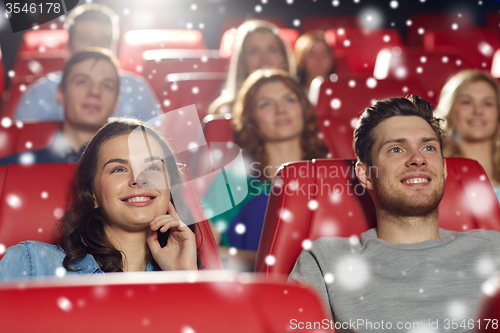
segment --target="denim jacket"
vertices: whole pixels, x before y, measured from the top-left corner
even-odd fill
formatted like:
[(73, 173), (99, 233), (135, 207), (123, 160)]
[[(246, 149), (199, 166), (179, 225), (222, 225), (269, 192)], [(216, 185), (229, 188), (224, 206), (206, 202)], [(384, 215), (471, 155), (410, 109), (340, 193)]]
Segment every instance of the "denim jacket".
[[(99, 266), (92, 255), (88, 254), (73, 266), (78, 271), (66, 271), (62, 265), (65, 254), (63, 250), (58, 246), (37, 241), (25, 241), (8, 248), (4, 256), (0, 262), (0, 282), (16, 279), (38, 279), (46, 277), (63, 277), (67, 275), (72, 275), (89, 276), (93, 274), (104, 273)], [(153, 271), (153, 265), (149, 262), (145, 271)]]

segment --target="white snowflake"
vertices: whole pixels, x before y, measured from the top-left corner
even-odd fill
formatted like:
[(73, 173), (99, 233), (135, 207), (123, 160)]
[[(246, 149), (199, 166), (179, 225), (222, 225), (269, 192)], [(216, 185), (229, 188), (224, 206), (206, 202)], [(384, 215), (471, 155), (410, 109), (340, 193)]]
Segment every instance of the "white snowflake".
[(370, 268), (367, 262), (358, 256), (356, 255), (349, 255), (340, 259), (337, 264), (335, 268), (335, 276), (339, 284), (343, 287), (350, 290), (358, 289), (362, 287), (367, 284), (370, 278)]

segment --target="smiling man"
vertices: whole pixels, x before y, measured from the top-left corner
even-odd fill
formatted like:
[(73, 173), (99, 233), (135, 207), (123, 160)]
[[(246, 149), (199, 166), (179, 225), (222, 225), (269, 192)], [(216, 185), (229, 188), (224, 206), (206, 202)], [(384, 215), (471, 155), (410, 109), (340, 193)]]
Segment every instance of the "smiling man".
[(442, 155), (441, 129), (429, 103), (416, 95), (408, 98), (394, 98), (377, 102), (363, 113), (355, 133), (354, 146), (357, 157), (356, 173), (359, 181), (369, 192), (374, 202), (377, 216), (377, 227), (361, 234), (360, 240), (336, 237), (316, 239), (311, 249), (302, 251), (291, 274), (291, 278), (304, 280), (311, 284), (322, 294), (334, 317), (338, 331), (370, 332), (377, 331), (411, 332), (421, 329), (432, 331), (472, 331), (476, 318), (481, 285), (492, 273), (500, 268), (500, 233), (495, 231), (477, 230), (462, 233), (441, 229), (438, 225), (438, 206), (443, 196), (447, 174), (446, 163)]
[(64, 69), (61, 83), (57, 91), (57, 100), (64, 110), (64, 118), (61, 131), (56, 133), (49, 146), (38, 150), (14, 154), (0, 160), (0, 165), (19, 163), (27, 164), (36, 163), (49, 163), (78, 162), (85, 145), (102, 126), (106, 124), (108, 119), (114, 112), (117, 106), (120, 77), (118, 73), (118, 62), (114, 55), (107, 49), (93, 48), (75, 54), (67, 63)]

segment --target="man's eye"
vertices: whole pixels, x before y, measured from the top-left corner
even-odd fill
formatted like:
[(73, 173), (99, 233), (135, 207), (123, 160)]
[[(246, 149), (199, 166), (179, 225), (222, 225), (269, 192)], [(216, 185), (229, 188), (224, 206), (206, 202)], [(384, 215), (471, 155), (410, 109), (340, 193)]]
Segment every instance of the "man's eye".
[(433, 146), (427, 146), (425, 149), (425, 150), (430, 151), (434, 151), (437, 149)]
[(391, 148), (390, 151), (391, 152), (396, 153), (400, 153), (402, 151), (401, 148), (397, 147), (393, 147), (395, 148)]

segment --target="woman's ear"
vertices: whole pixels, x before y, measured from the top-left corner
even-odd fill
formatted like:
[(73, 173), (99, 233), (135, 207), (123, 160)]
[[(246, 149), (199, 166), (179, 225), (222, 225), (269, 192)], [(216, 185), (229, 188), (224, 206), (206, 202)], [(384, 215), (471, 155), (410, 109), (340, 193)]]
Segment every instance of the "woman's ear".
[(94, 203), (94, 209), (100, 208), (99, 207), (99, 206), (97, 202), (97, 200), (95, 196), (95, 194), (93, 195)]

